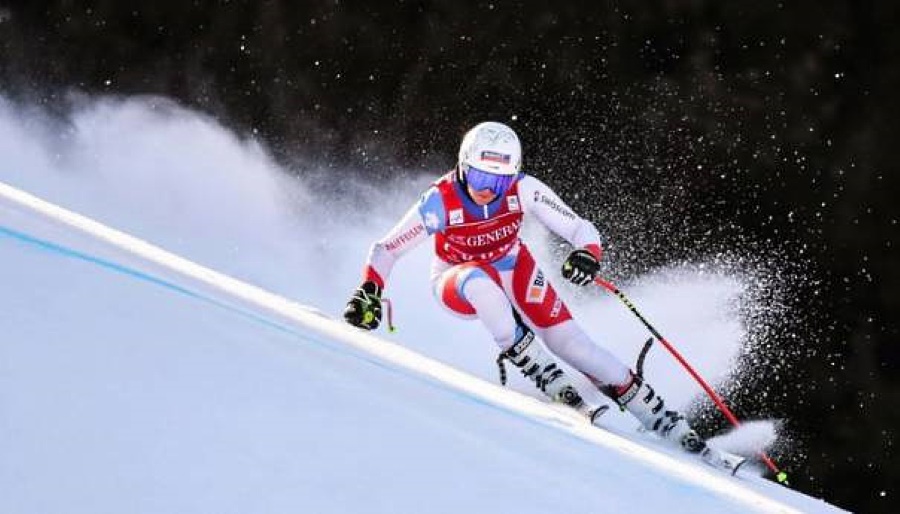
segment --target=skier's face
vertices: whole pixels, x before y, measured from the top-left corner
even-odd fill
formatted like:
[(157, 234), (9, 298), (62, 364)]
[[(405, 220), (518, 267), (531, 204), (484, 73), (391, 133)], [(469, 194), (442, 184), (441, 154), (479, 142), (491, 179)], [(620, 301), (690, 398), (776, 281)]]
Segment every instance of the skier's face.
[(481, 206), (486, 205), (495, 199), (497, 195), (490, 189), (483, 189), (477, 192), (472, 186), (468, 186), (468, 192), (470, 196), (474, 201), (477, 205)]
[(492, 171), (487, 171), (465, 164), (460, 163), (460, 167), (464, 174), (465, 179), (469, 194), (478, 205), (484, 205), (492, 201), (506, 192), (516, 180), (516, 176), (512, 175), (505, 175)]

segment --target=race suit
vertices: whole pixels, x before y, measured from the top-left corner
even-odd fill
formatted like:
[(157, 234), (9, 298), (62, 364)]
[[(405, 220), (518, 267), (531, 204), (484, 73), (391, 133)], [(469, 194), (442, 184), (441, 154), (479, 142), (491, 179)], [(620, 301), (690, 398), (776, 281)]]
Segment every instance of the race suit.
[(592, 341), (573, 319), (571, 313), (518, 235), (525, 216), (532, 217), (577, 248), (585, 248), (599, 259), (602, 249), (599, 234), (593, 224), (576, 215), (546, 184), (523, 172), (506, 193), (483, 206), (479, 206), (468, 196), (455, 171), (445, 175), (429, 188), (393, 229), (371, 247), (365, 269), (365, 279), (374, 281), (383, 289), (396, 261), (410, 250), (434, 235), (434, 254), (431, 276), (433, 293), (440, 304), (459, 317), (480, 319), (501, 349), (506, 350), (515, 342), (517, 322), (512, 308), (516, 309), (521, 319), (531, 327), (553, 353), (600, 385), (619, 385), (631, 380), (628, 368), (608, 351)]

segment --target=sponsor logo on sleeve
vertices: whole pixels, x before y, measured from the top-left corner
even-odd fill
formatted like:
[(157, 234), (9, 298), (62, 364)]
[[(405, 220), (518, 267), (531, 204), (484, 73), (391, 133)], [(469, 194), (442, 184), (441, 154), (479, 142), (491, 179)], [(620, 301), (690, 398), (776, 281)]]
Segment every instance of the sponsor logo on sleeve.
[(391, 240), (385, 244), (385, 249), (389, 251), (395, 251), (414, 239), (418, 235), (426, 229), (422, 224), (417, 224)]
[(540, 203), (545, 204), (555, 211), (567, 218), (576, 219), (577, 217), (574, 213), (562, 205), (552, 198), (542, 194), (535, 192), (536, 202), (539, 195), (540, 197)]

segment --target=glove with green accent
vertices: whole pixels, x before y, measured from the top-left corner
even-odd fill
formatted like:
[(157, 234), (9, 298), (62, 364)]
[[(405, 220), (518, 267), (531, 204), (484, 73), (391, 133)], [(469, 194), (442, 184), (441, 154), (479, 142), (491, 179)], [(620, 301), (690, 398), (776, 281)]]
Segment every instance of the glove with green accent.
[(382, 316), (381, 288), (374, 282), (370, 281), (366, 281), (357, 289), (345, 309), (343, 314), (345, 319), (349, 324), (368, 330), (374, 330), (379, 326)]
[(592, 282), (599, 272), (601, 267), (597, 258), (591, 253), (584, 249), (576, 249), (569, 254), (562, 267), (562, 276), (576, 285), (583, 286)]

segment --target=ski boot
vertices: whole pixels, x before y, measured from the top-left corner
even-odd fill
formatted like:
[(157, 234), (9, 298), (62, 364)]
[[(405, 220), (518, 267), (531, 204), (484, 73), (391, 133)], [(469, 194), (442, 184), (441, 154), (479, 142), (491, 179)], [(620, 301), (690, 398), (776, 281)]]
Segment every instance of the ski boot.
[(586, 403), (563, 369), (558, 365), (554, 356), (543, 348), (542, 344), (537, 340), (533, 331), (524, 324), (519, 324), (517, 328), (517, 338), (515, 343), (508, 349), (500, 354), (497, 359), (502, 384), (506, 384), (506, 373), (504, 363), (506, 359), (517, 367), (524, 376), (534, 383), (537, 388), (554, 401), (562, 403), (577, 410), (586, 416), (592, 423), (608, 409), (605, 405), (595, 408)]
[(667, 409), (664, 399), (655, 392), (653, 388), (639, 376), (632, 374), (630, 381), (619, 387), (602, 387), (601, 390), (615, 401), (622, 409), (626, 410), (639, 420), (646, 429), (655, 433), (665, 440), (675, 443), (689, 453), (701, 453), (706, 447), (706, 443), (689, 425), (683, 416), (675, 410)]

